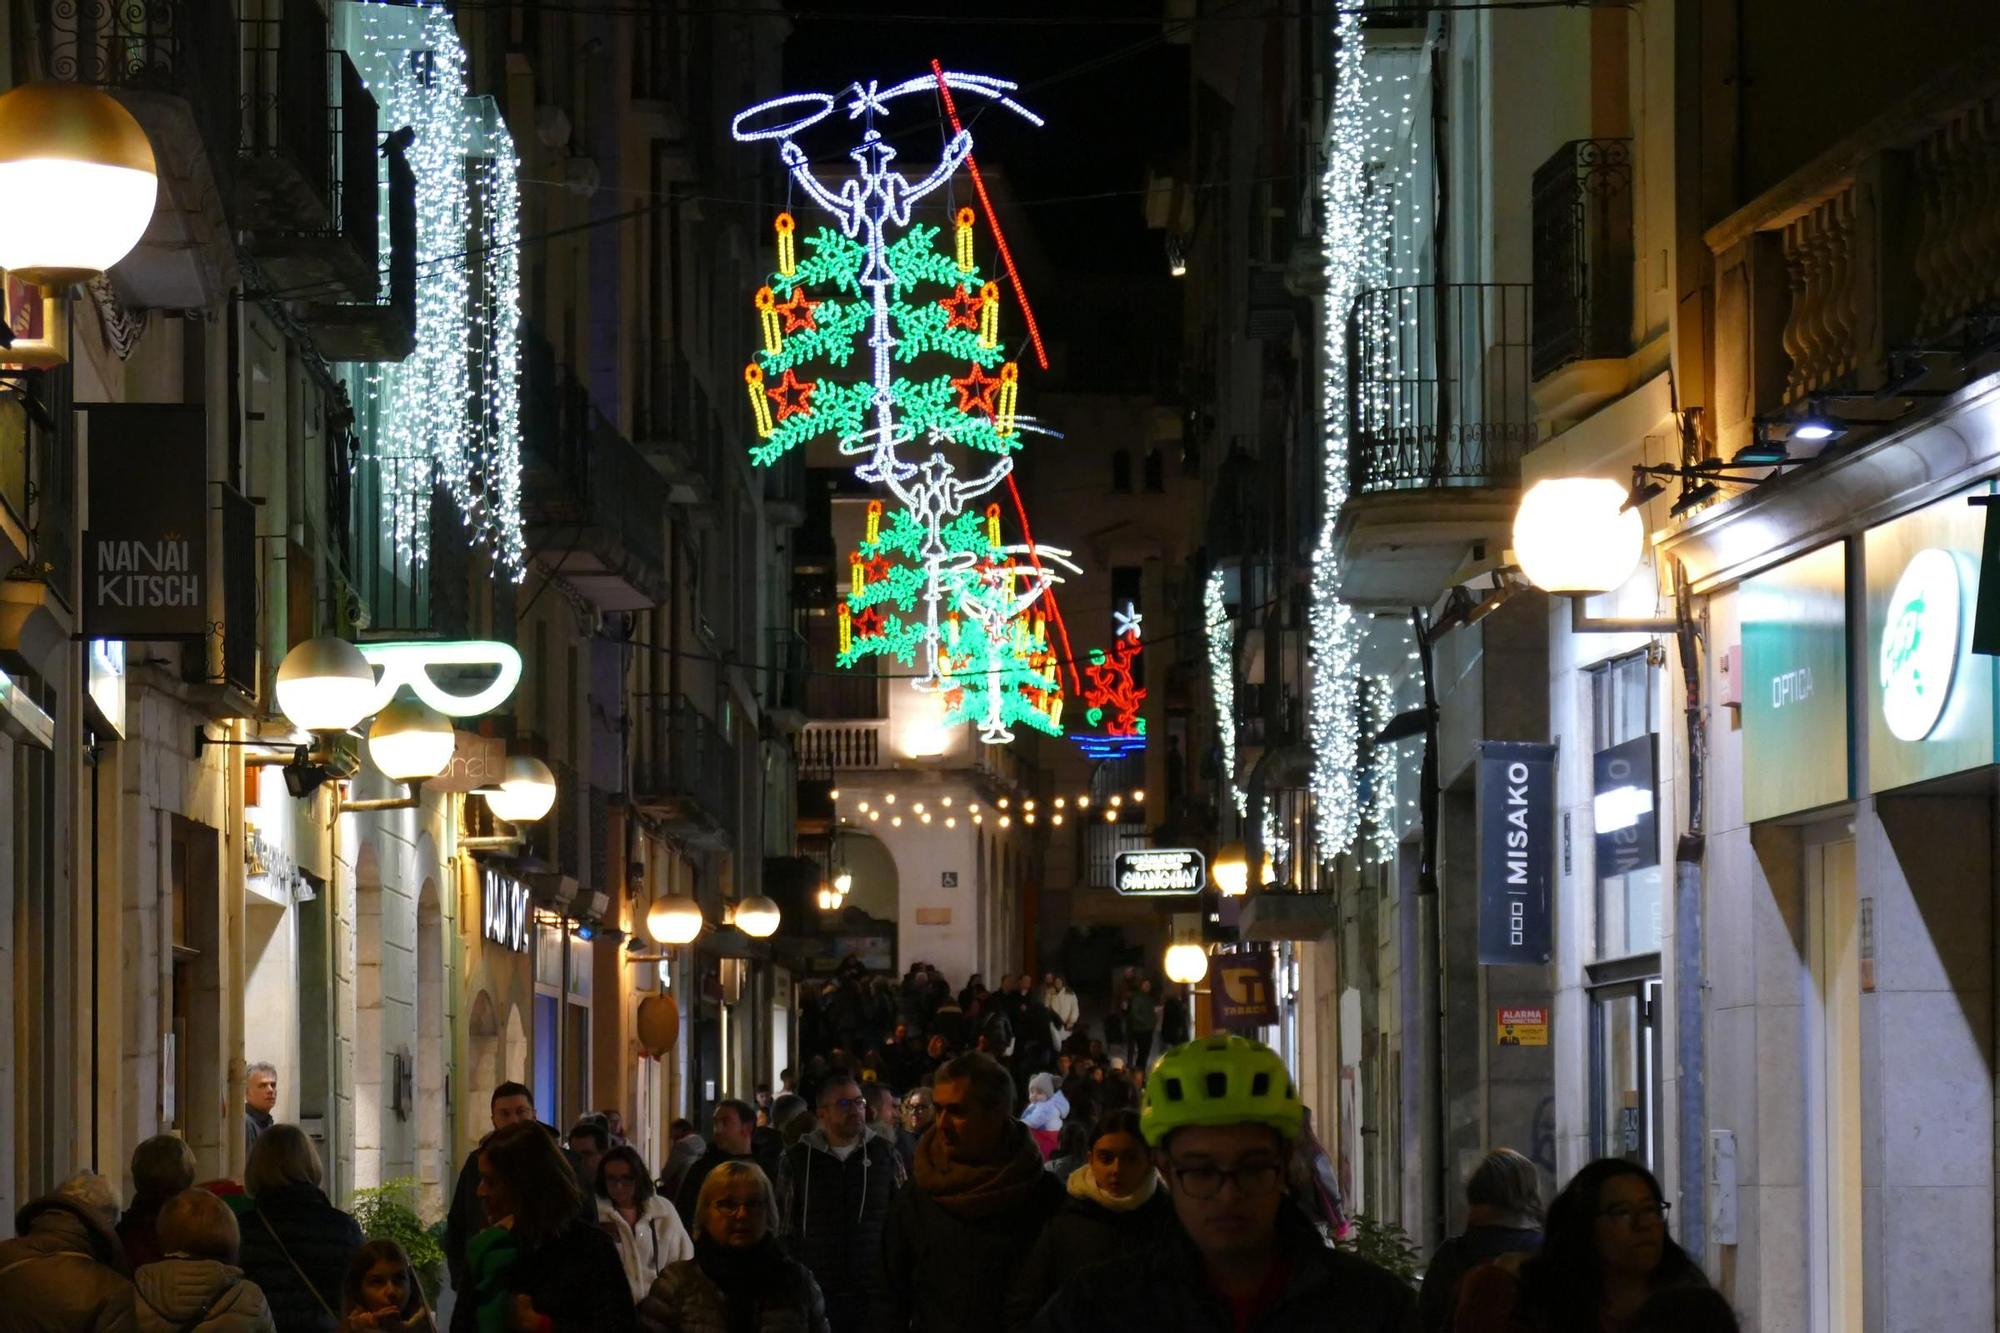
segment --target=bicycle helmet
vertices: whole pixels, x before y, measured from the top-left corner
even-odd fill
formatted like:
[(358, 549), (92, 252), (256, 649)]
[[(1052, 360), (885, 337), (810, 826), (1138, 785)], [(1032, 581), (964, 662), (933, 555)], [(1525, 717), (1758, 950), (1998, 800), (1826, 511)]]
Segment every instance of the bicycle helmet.
[(1175, 1129), (1191, 1126), (1217, 1126), (1250, 1123), (1268, 1125), (1289, 1142), (1299, 1137), (1306, 1111), (1281, 1057), (1264, 1044), (1232, 1034), (1216, 1034), (1172, 1048), (1161, 1055), (1148, 1075), (1141, 1102), (1141, 1131), (1147, 1143), (1158, 1148)]

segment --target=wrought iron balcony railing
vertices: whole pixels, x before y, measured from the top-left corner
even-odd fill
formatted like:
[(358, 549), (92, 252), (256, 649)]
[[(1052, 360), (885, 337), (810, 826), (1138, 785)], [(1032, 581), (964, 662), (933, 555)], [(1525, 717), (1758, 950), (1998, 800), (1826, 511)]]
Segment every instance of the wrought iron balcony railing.
[(1374, 289), (1361, 293), (1350, 310), (1347, 333), (1352, 374), (1349, 393), (1349, 460), (1352, 489), (1358, 494), (1425, 488), (1506, 486), (1518, 480), (1520, 457), (1533, 442), (1534, 421), (1530, 399), (1529, 287), (1526, 283), (1425, 285)]
[(1632, 147), (1629, 139), (1578, 139), (1565, 144), (1534, 173), (1532, 202), (1533, 326), (1533, 376), (1538, 381), (1576, 360), (1627, 356), (1631, 349), (1633, 252)]

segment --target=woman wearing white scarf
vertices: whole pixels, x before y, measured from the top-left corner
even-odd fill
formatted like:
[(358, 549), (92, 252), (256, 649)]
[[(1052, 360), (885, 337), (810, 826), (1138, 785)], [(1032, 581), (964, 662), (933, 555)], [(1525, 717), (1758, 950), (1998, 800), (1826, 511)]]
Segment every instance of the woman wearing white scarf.
[(1176, 1224), (1172, 1205), (1164, 1191), (1141, 1133), (1137, 1112), (1116, 1109), (1103, 1115), (1093, 1130), (1087, 1163), (1069, 1175), (1065, 1209), (1050, 1221), (1025, 1262), (1007, 1301), (1008, 1327), (1023, 1330), (1071, 1276), (1093, 1265), (1141, 1253)]

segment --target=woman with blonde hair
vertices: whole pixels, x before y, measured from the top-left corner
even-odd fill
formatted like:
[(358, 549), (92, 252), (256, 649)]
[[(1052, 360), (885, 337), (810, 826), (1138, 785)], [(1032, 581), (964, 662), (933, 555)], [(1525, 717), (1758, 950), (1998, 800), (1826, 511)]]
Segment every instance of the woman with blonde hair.
[(310, 1138), (296, 1125), (278, 1124), (258, 1134), (245, 1173), (245, 1190), (253, 1202), (240, 1218), (240, 1268), (265, 1293), (276, 1326), (288, 1333), (335, 1333), (346, 1270), (364, 1240), (355, 1219), (333, 1206), (322, 1189), (324, 1170)]
[(637, 1311), (645, 1333), (829, 1333), (822, 1295), (809, 1270), (786, 1255), (770, 1232), (777, 1206), (772, 1184), (761, 1168), (747, 1161), (719, 1163), (704, 1181), (694, 1213), (694, 1258), (672, 1264), (657, 1280)]

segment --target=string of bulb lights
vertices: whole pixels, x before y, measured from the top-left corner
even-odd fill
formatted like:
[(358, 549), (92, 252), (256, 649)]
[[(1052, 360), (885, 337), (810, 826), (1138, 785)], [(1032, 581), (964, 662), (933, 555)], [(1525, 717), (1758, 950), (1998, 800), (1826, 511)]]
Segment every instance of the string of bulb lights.
[[(1093, 798), (1087, 790), (1053, 797), (1045, 813), (1038, 798), (1025, 798), (1017, 802), (1003, 795), (990, 802), (993, 820), (1000, 829), (1011, 829), (1017, 817), (1025, 826), (1036, 826), (1044, 816), (1052, 827), (1062, 827), (1070, 817), (1081, 821), (1098, 817), (1108, 823), (1119, 823), (1142, 809), (1147, 796), (1143, 787)], [(980, 801), (958, 802), (949, 794), (929, 800), (913, 800), (900, 809), (898, 794), (888, 791), (876, 799), (859, 798), (856, 804), (856, 816), (839, 815), (838, 823), (854, 828), (858, 820), (873, 824), (887, 823), (892, 829), (901, 829), (907, 820), (921, 827), (940, 823), (946, 830), (955, 830), (962, 818), (975, 827), (984, 827), (989, 811)], [(842, 795), (836, 787), (829, 793), (837, 808)]]

